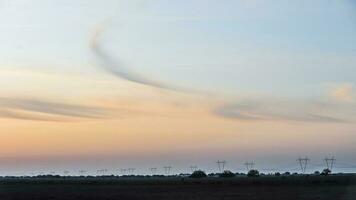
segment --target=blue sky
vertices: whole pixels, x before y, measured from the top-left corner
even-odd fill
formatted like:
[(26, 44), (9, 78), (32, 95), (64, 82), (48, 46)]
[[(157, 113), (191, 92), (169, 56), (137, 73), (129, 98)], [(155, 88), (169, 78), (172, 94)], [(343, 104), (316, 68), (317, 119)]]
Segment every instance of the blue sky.
[(258, 92), (288, 92), (293, 86), (298, 94), (304, 92), (308, 95), (313, 94), (308, 88), (331, 82), (355, 82), (354, 78), (356, 31), (355, 25), (354, 2), (350, 1), (237, 1), (156, 1), (133, 1), (129, 3), (124, 1), (76, 1), (50, 1), (45, 3), (38, 1), (25, 2), (21, 1), (2, 1), (1, 24), (2, 29), (1, 44), (2, 63), (9, 63), (17, 65), (49, 68), (57, 70), (88, 72), (93, 71), (87, 66), (93, 63), (87, 48), (87, 43), (91, 28), (107, 20), (107, 32), (105, 36), (105, 46), (134, 70), (144, 75), (186, 86), (232, 92), (251, 90)]
[[(209, 166), (210, 159), (221, 159), (225, 156), (236, 162), (245, 161), (248, 156), (257, 158), (267, 166), (270, 159), (283, 162), (287, 158), (308, 154), (321, 158), (328, 152), (343, 159), (347, 162), (355, 163), (354, 151), (356, 111), (356, 2), (352, 0), (183, 0), (79, 0), (75, 1), (69, 0), (0, 0), (0, 122), (1, 159), (11, 168), (18, 161), (37, 166), (55, 160), (66, 162), (79, 157), (83, 159), (82, 166), (88, 157), (121, 157), (129, 162), (149, 165), (149, 161), (172, 163), (178, 158), (183, 166), (184, 160), (193, 161)], [(208, 138), (203, 144), (197, 145), (190, 140), (199, 137)], [(138, 156), (140, 160), (134, 160), (129, 156)], [(245, 153), (237, 156), (236, 151)], [(306, 136), (311, 141), (305, 142)]]

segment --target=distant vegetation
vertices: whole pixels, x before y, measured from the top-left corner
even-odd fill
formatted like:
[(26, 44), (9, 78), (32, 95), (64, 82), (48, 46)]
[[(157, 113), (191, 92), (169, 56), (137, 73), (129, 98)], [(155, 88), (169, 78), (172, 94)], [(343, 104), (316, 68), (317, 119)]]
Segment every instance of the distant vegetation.
[(225, 170), (223, 173), (219, 174), (219, 177), (224, 178), (231, 178), (236, 176), (237, 175), (232, 172), (228, 170)]
[(198, 171), (195, 171), (188, 177), (193, 178), (203, 178), (207, 177), (207, 175), (204, 171), (200, 170), (196, 170)]
[(327, 168), (320, 172), (318, 170), (311, 174), (302, 174), (287, 172), (282, 173), (278, 172), (266, 174), (262, 173), (255, 169), (250, 170), (247, 174), (243, 173), (235, 173), (229, 170), (226, 170), (221, 173), (211, 173), (207, 174), (201, 170), (196, 170), (190, 174), (184, 173), (173, 175), (162, 175), (158, 174), (154, 175), (95, 175), (76, 175), (78, 176), (72, 175), (56, 175), (52, 174), (32, 176), (4, 176), (0, 178), (54, 178), (52, 179), (59, 178), (172, 178), (176, 177), (187, 178), (204, 178), (208, 177), (213, 178), (223, 178), (246, 177), (286, 177), (307, 176), (305, 177), (314, 176), (320, 176), (320, 177), (324, 176), (347, 175), (351, 174), (346, 174), (340, 173), (336, 174), (332, 174), (332, 171)]
[(247, 175), (249, 177), (259, 177), (260, 175), (259, 171), (254, 169), (253, 169), (249, 171)]
[(326, 176), (331, 174), (331, 170), (329, 169), (324, 169), (321, 174), (322, 175)]

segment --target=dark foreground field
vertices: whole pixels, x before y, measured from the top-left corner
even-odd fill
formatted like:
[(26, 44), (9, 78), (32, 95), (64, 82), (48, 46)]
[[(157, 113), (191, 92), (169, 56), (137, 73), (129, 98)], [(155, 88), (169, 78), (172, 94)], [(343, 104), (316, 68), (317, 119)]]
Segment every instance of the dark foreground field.
[(178, 199), (191, 200), (203, 199), (205, 200), (222, 199), (227, 200), (231, 199), (246, 200), (260, 199), (281, 200), (302, 200), (306, 199), (325, 200), (356, 200), (356, 177), (352, 175), (347, 176), (331, 176), (327, 177), (317, 176), (264, 177), (250, 178), (245, 177), (227, 178), (209, 178), (201, 179), (179, 178), (86, 178), (0, 178), (0, 200), (30, 199), (43, 200), (51, 199), (72, 200), (89, 199), (93, 200), (128, 199), (138, 199), (142, 200), (147, 199), (172, 200)]

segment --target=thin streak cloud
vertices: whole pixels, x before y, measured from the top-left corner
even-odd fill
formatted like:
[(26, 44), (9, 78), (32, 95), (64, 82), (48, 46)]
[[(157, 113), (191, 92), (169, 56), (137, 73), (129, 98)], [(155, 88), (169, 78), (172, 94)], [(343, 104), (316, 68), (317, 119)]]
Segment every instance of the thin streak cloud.
[(354, 88), (352, 84), (349, 84), (345, 83), (347, 84), (342, 84), (332, 88), (330, 92), (330, 96), (334, 99), (339, 101), (348, 102), (353, 102), (355, 94), (354, 92)]
[(100, 36), (104, 30), (104, 27), (101, 23), (101, 26), (97, 26), (94, 30), (91, 39), (90, 37), (90, 42), (89, 46), (96, 56), (102, 62), (100, 65), (105, 71), (121, 79), (124, 79), (132, 82), (149, 86), (156, 88), (170, 90), (178, 92), (191, 92), (191, 90), (186, 89), (175, 86), (170, 85), (144, 77), (128, 69), (121, 63), (114, 58), (101, 47), (99, 40)]
[(59, 119), (58, 117), (45, 116), (42, 116), (38, 114), (31, 114), (19, 111), (9, 110), (1, 110), (0, 108), (0, 118), (8, 118), (21, 120), (40, 121), (50, 121), (63, 122), (67, 120), (63, 119)]
[(355, 105), (335, 103), (336, 102), (309, 100), (267, 99), (262, 98), (260, 99), (248, 99), (237, 101), (234, 103), (227, 103), (217, 107), (213, 112), (216, 115), (224, 118), (254, 121), (260, 120), (281, 121), (285, 120), (290, 121), (310, 122), (331, 123), (346, 123), (354, 121), (356, 117), (356, 113), (352, 109)]
[[(92, 106), (86, 106), (70, 104), (59, 103), (47, 101), (32, 99), (10, 98), (0, 98), (0, 117), (20, 119), (29, 120), (52, 121), (66, 121), (62, 118), (81, 118), (94, 119), (107, 118), (109, 114), (108, 110), (104, 108)], [(44, 115), (50, 115), (50, 117), (42, 116)]]

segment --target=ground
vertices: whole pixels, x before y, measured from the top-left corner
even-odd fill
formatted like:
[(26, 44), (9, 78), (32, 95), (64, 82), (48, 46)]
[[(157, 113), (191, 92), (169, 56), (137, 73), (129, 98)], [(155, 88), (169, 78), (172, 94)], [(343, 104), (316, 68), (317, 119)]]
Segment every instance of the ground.
[(257, 199), (284, 200), (356, 200), (356, 176), (332, 176), (328, 177), (316, 176), (284, 177), (260, 177), (254, 178), (240, 177), (223, 179), (218, 178), (193, 179), (176, 177), (168, 178), (69, 178), (4, 178), (0, 179), (0, 200), (23, 200), (27, 199), (40, 200), (54, 199), (69, 200), (79, 200), (83, 199), (98, 200), (102, 199), (106, 200), (127, 199), (134, 200), (138, 199), (143, 200), (147, 199), (170, 200), (178, 199), (191, 200), (203, 199), (205, 200), (228, 199), (251, 200)]

